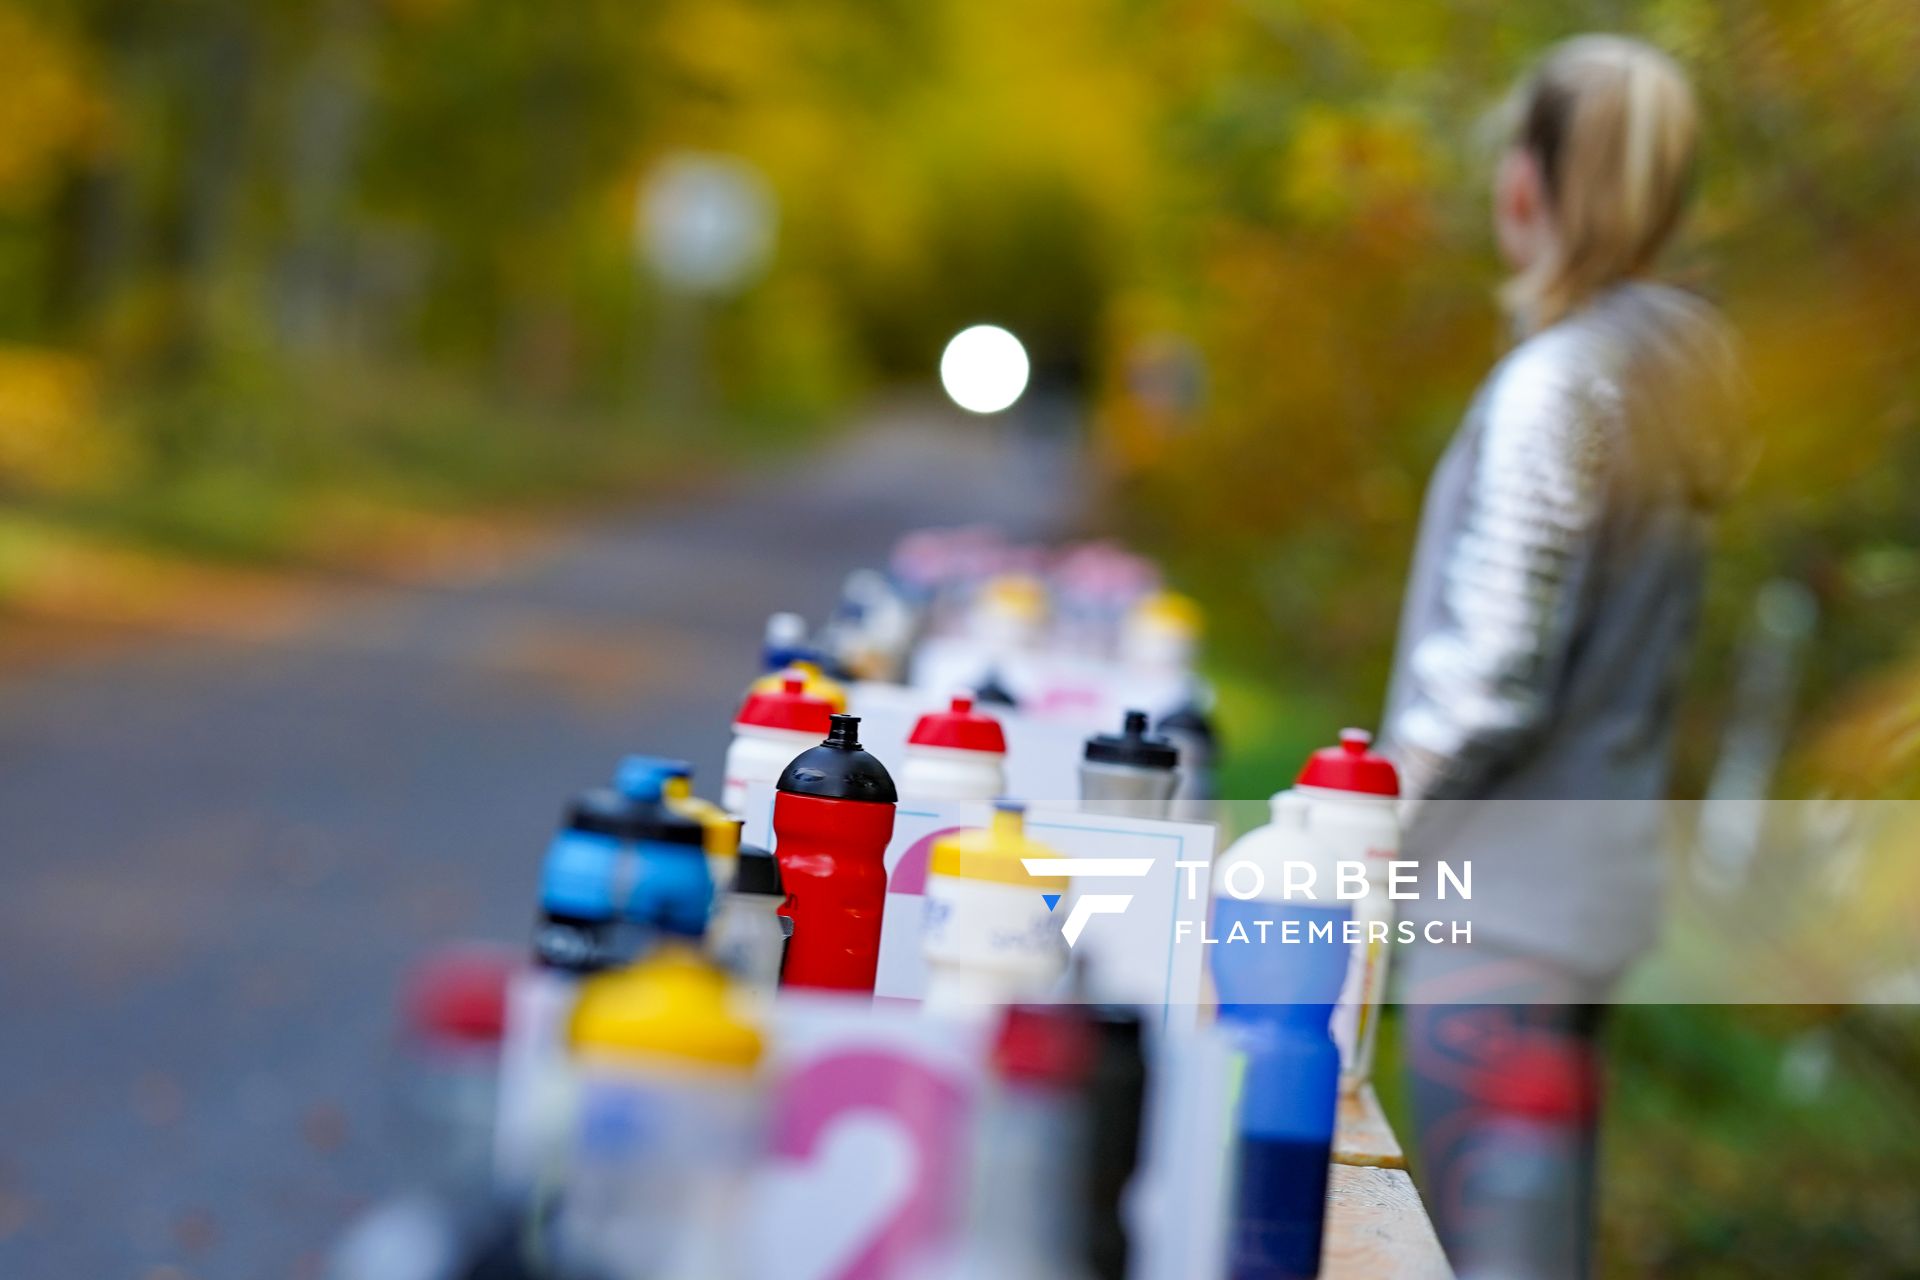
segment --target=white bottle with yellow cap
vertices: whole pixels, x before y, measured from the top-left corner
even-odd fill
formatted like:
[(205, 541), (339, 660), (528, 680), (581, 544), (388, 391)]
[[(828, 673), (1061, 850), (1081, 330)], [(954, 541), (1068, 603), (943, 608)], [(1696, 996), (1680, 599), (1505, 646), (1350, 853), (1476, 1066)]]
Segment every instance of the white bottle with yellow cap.
[(623, 1280), (727, 1280), (745, 1274), (740, 1245), (746, 1190), (761, 1143), (761, 1121), (754, 1075), (763, 1050), (759, 1029), (741, 1017), (724, 973), (689, 946), (668, 944), (630, 968), (602, 973), (583, 983), (569, 1030), (577, 1083), (577, 1122), (567, 1179), (555, 1226), (555, 1257), (564, 1270)]
[(1026, 836), (1023, 804), (1001, 799), (988, 828), (959, 831), (936, 840), (931, 850), (925, 892), (924, 952), (929, 973), (924, 1000), (927, 1008), (947, 1011), (1034, 998), (1045, 994), (1065, 973), (1067, 954), (1058, 907), (1069, 882), (1063, 876), (1032, 873), (1027, 860), (1059, 860), (1061, 853)]

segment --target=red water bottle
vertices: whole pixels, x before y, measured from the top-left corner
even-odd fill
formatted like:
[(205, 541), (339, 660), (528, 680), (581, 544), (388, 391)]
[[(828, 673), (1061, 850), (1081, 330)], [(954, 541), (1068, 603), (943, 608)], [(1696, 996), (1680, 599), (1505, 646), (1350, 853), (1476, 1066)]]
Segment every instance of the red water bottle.
[(875, 983), (886, 891), (885, 851), (893, 831), (897, 793), (892, 779), (880, 761), (859, 747), (856, 715), (834, 714), (826, 741), (795, 756), (778, 778), (773, 818), (775, 852), (788, 898), (780, 913), (794, 922), (782, 976), (783, 986), (871, 993)]

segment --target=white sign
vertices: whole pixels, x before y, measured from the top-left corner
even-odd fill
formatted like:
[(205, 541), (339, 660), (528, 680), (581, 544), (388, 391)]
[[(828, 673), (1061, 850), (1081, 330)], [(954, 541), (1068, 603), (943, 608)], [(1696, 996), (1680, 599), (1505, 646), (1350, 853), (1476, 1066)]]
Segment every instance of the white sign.
[[(1069, 809), (1035, 808), (1026, 815), (1027, 834), (1073, 861), (1044, 872), (1071, 878), (1071, 890), (1054, 905), (1064, 935), (1073, 929), (1072, 952), (1083, 956), (1089, 998), (1163, 1010), (1166, 1024), (1192, 1025), (1203, 993), (1203, 929), (1209, 906), (1209, 880), (1217, 833), (1212, 824), (1084, 814)], [(924, 894), (930, 852), (936, 838), (959, 829), (987, 827), (991, 809), (983, 804), (902, 801), (897, 810), (893, 837), (885, 854), (888, 882), (875, 993), (876, 1001), (919, 1002), (925, 989)], [(774, 849), (771, 825), (774, 791), (763, 782), (749, 789), (744, 840)]]
[(753, 1274), (792, 1280), (858, 1280), (862, 1277), (921, 1274), (953, 1250), (964, 1222), (971, 1125), (982, 1063), (984, 1027), (878, 1010), (865, 999), (794, 993), (781, 996), (773, 1013), (768, 1151), (753, 1191)]

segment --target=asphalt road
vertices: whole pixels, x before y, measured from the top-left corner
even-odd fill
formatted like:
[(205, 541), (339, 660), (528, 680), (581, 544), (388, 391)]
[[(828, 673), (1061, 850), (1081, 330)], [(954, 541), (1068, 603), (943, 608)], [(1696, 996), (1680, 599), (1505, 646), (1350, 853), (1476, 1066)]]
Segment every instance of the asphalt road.
[(409, 1178), (420, 1157), (391, 1122), (397, 1089), (393, 1007), (397, 979), (427, 946), (456, 938), (524, 939), (540, 853), (566, 794), (605, 779), (620, 753), (641, 750), (687, 756), (712, 783), (766, 614), (789, 607), (818, 618), (849, 568), (880, 562), (895, 535), (910, 527), (984, 519), (1035, 532), (1062, 515), (1060, 493), (1025, 455), (972, 430), (896, 424), (804, 464), (542, 540), (479, 581), (408, 588), (351, 583), (302, 596), (291, 623), (230, 634), (78, 646), (60, 661), (0, 676), (0, 866), (0, 1277), (72, 1280), (244, 1280), (316, 1274), (328, 1242), (355, 1210)]

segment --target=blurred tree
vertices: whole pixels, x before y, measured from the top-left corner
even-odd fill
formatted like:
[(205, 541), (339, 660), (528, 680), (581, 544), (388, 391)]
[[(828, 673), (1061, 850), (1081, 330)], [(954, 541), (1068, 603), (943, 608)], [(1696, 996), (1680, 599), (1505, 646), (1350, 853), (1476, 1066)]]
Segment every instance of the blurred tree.
[(1700, 205), (1677, 267), (1723, 302), (1748, 344), (1762, 463), (1726, 525), (1687, 767), (1704, 774), (1725, 695), (1717, 683), (1759, 584), (1785, 574), (1809, 583), (1824, 619), (1803, 695), (1808, 720), (1862, 673), (1893, 668), (1920, 625), (1919, 517), (1909, 497), (1920, 462), (1920, 319), (1911, 303), (1920, 219), (1920, 11), (1906, 0), (1573, 0), (1557, 5), (1300, 0), (680, 0), (532, 8), (507, 0), (0, 0), (0, 337), (26, 347), (86, 381), (64, 432), (105, 480), (11, 481), (20, 497), (135, 512), (213, 474), (287, 493), (349, 482), (439, 494), (586, 474), (645, 434), (644, 358), (663, 310), (633, 244), (636, 194), (659, 158), (685, 148), (731, 154), (758, 168), (780, 204), (771, 269), (707, 317), (724, 428), (821, 422), (885, 381), (926, 382), (947, 335), (980, 319), (1020, 332), (1045, 377), (1091, 389), (1115, 519), (1169, 558), (1214, 607), (1224, 657), (1263, 672), (1304, 671), (1350, 706), (1376, 700), (1422, 479), (1501, 343), (1484, 209), (1489, 108), (1546, 43), (1585, 28), (1638, 30), (1673, 49), (1699, 81), (1710, 126)]

